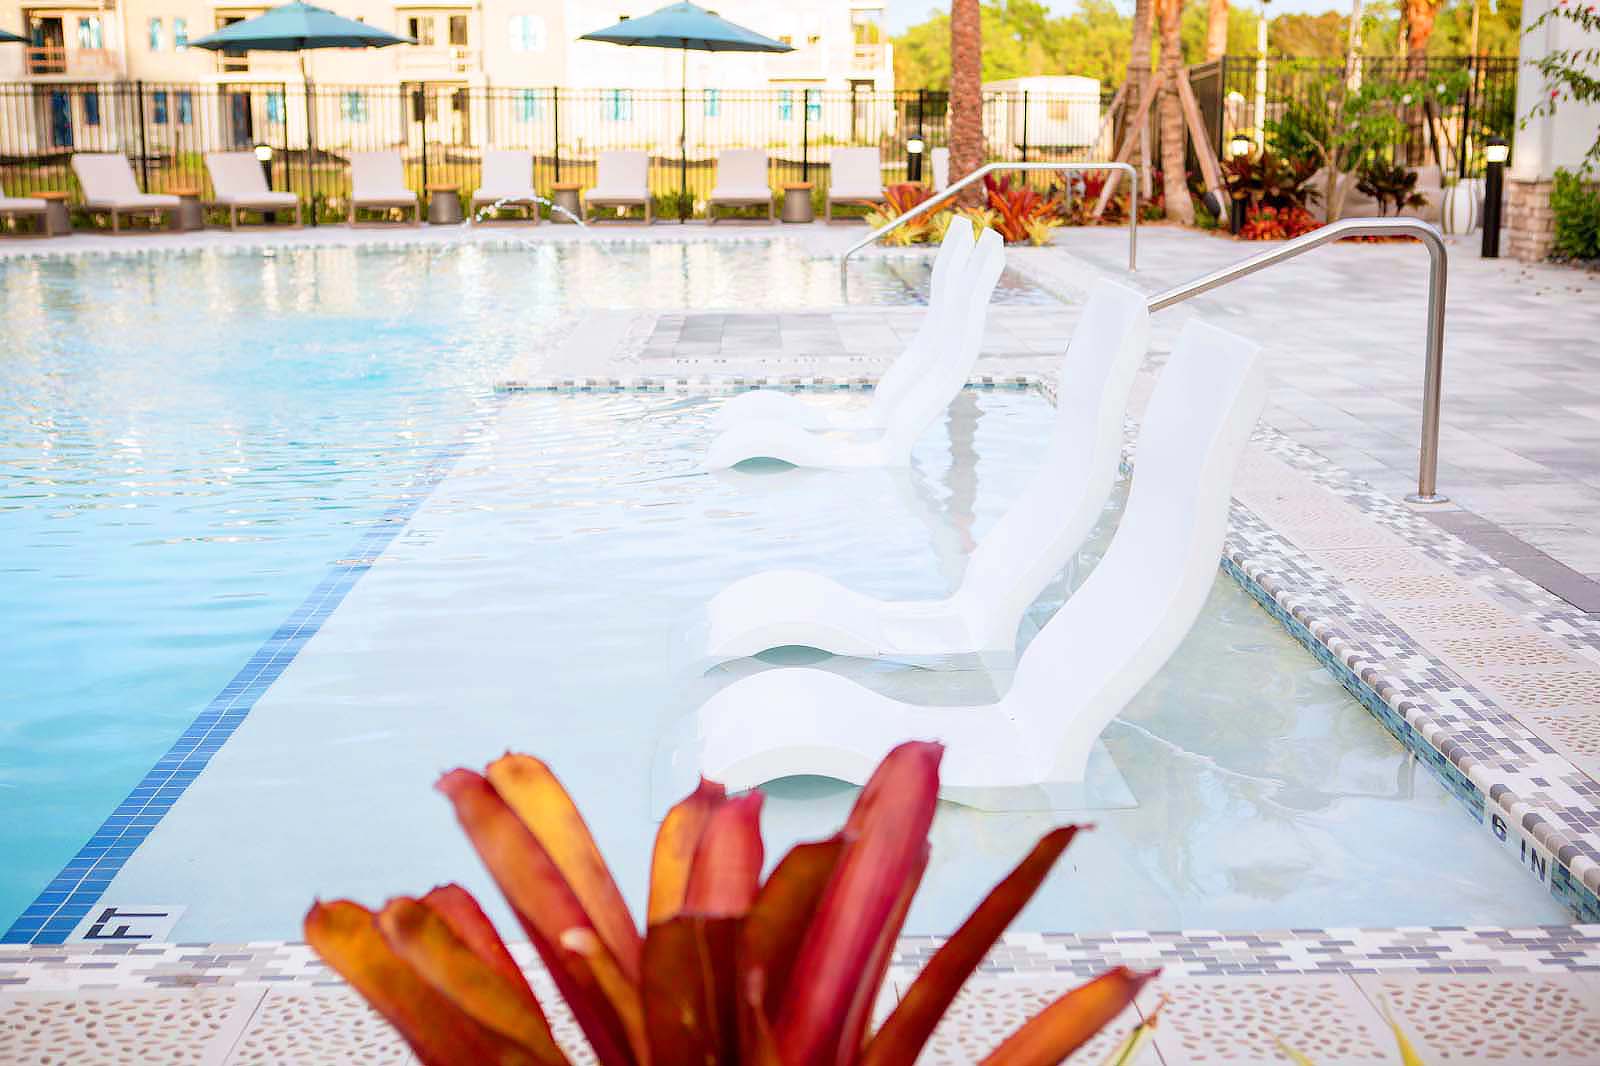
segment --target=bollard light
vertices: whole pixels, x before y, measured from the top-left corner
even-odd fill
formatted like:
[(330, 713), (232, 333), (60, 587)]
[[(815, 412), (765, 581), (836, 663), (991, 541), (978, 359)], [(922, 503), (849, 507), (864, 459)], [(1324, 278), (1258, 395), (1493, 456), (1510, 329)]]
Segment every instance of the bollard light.
[(264, 164), (270, 163), (273, 157), (274, 151), (270, 145), (260, 144), (254, 147), (254, 153), (257, 160)]
[[(272, 189), (273, 181), (273, 172), (272, 163), (274, 151), (270, 145), (264, 144), (257, 144), (254, 148), (254, 154), (260, 165), (268, 189)], [(276, 212), (264, 212), (264, 218), (268, 224), (276, 223)]]
[(920, 138), (912, 138), (907, 141), (906, 146), (908, 153), (915, 155), (923, 153), (925, 149), (925, 142)]
[(906, 141), (906, 150), (908, 154), (907, 167), (907, 180), (919, 183), (922, 179), (922, 161), (925, 148), (925, 141), (919, 137), (912, 137)]
[(1510, 147), (1506, 141), (1498, 137), (1493, 137), (1485, 142), (1483, 151), (1486, 162), (1481, 257), (1486, 258), (1497, 258), (1499, 254), (1501, 215), (1501, 203), (1503, 195), (1503, 180), (1505, 165), (1509, 155)]
[(1242, 131), (1234, 134), (1230, 141), (1228, 146), (1230, 158), (1237, 158), (1249, 156), (1254, 144), (1253, 140), (1246, 132)]

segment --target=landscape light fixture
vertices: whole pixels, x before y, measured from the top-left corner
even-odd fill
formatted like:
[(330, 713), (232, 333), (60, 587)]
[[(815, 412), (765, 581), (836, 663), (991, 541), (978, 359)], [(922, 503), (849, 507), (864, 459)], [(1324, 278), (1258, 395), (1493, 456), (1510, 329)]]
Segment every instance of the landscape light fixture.
[(922, 178), (922, 161), (925, 148), (925, 141), (920, 137), (911, 137), (906, 141), (907, 161), (907, 181), (920, 182)]
[(1481, 254), (1482, 258), (1498, 258), (1499, 252), (1504, 170), (1511, 146), (1503, 139), (1498, 137), (1491, 137), (1485, 143), (1483, 151), (1486, 163)]
[(257, 160), (264, 164), (269, 164), (273, 158), (274, 150), (270, 145), (263, 144), (255, 145), (254, 154)]
[(1236, 158), (1248, 156), (1252, 150), (1254, 142), (1247, 132), (1241, 131), (1234, 134), (1228, 145), (1230, 158)]

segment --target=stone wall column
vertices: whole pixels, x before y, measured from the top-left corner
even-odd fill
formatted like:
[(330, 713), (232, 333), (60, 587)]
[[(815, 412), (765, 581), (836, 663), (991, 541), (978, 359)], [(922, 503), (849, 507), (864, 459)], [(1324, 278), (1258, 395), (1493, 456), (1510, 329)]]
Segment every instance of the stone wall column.
[(1553, 182), (1549, 180), (1530, 180), (1508, 177), (1506, 182), (1501, 241), (1501, 254), (1526, 262), (1543, 260), (1550, 254), (1554, 237), (1554, 215), (1550, 203)]

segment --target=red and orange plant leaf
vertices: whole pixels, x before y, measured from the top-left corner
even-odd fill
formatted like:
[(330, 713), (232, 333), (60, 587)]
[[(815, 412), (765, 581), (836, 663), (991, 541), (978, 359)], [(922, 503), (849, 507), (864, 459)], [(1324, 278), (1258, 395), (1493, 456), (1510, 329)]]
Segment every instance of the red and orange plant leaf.
[(543, 847), (582, 906), (596, 932), (629, 980), (637, 983), (643, 942), (618, 888), (586, 824), (570, 796), (544, 762), (529, 756), (509, 753), (489, 765), (486, 775), (493, 787)]
[(937, 1025), (972, 972), (1035, 893), (1080, 827), (1067, 825), (1047, 833), (1013, 871), (984, 900), (928, 962), (867, 1048), (859, 1066), (884, 1066), (915, 1061)]
[(695, 791), (675, 805), (665, 816), (657, 833), (652, 858), (647, 916), (647, 924), (652, 925), (675, 916), (682, 908), (696, 849), (713, 812), (724, 803), (726, 791), (723, 786), (702, 777)]
[(1066, 994), (1028, 1021), (981, 1062), (980, 1066), (1055, 1066), (1090, 1039), (1132, 1002), (1143, 985), (1159, 972), (1138, 973), (1119, 966)]
[(764, 852), (759, 820), (763, 797), (760, 792), (751, 792), (724, 802), (710, 817), (695, 853), (685, 894), (684, 912), (709, 917), (740, 917), (748, 911), (759, 887)]
[(882, 762), (864, 788), (846, 826), (844, 850), (799, 949), (787, 993), (780, 1003), (774, 1031), (789, 1066), (832, 1066), (860, 979), (877, 951), (882, 931), (895, 915), (907, 883), (918, 876), (936, 804), (941, 745), (913, 741), (896, 747)]
[[(441, 777), (437, 787), (452, 801), (459, 821), (541, 957), (602, 1066), (631, 1066), (636, 1062), (624, 1016), (630, 1004), (612, 1002), (591, 960), (569, 949), (562, 940), (575, 930), (597, 932), (585, 909), (545, 848), (484, 776), (460, 768)], [(597, 951), (610, 951), (596, 935)]]
[(641, 986), (622, 973), (615, 960), (605, 948), (598, 936), (591, 930), (574, 928), (567, 931), (561, 938), (562, 946), (587, 962), (596, 981), (606, 998), (616, 1010), (636, 1061), (642, 1064), (649, 1062), (649, 1042), (645, 1027), (645, 1017)]
[(435, 887), (421, 898), (421, 902), (441, 918), (458, 938), (481, 959), (508, 979), (526, 989), (529, 997), (533, 995), (520, 968), (501, 939), (497, 931), (474, 897), (458, 884), (450, 883)]
[(767, 994), (761, 970), (740, 971), (738, 977), (741, 987), (739, 1010), (740, 1055), (738, 1061), (741, 1066), (785, 1066), (777, 1044), (765, 1006)]
[(852, 979), (855, 986), (854, 996), (847, 1010), (839, 1041), (837, 1060), (842, 1065), (856, 1062), (867, 1036), (873, 1010), (885, 981), (895, 946), (928, 863), (931, 849), (925, 841), (915, 870), (904, 882), (901, 895), (879, 933), (878, 940), (861, 972)]
[(455, 932), (445, 918), (421, 901), (403, 897), (390, 900), (376, 917), (377, 927), (391, 950), (436, 991), (473, 1020), (524, 1050), (530, 1060), (549, 1066), (567, 1066), (568, 1060), (556, 1043), (542, 1011), (520, 971), (508, 976), (498, 965), (486, 961)]
[(732, 1066), (740, 1062), (738, 1052), (739, 1038), (734, 960), (740, 919), (705, 917), (685, 913), (649, 928), (645, 940), (643, 988), (652, 1066)]
[(741, 929), (739, 969), (746, 988), (759, 988), (762, 1008), (783, 1000), (798, 949), (836, 866), (845, 843), (841, 835), (828, 840), (797, 845), (781, 859), (760, 890)]
[(464, 1061), (539, 1066), (540, 1060), (470, 1018), (439, 993), (389, 947), (378, 928), (373, 913), (352, 901), (315, 902), (304, 920), (305, 937), (323, 959), (394, 1026), (425, 1066), (451, 1066)]

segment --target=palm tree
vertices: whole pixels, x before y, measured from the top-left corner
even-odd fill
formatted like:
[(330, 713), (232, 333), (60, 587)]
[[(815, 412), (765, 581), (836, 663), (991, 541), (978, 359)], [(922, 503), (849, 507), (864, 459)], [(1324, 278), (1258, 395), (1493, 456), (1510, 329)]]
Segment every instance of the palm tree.
[[(1155, 0), (1135, 0), (1131, 48), (1125, 83), (1130, 88), (1124, 103), (1124, 114), (1130, 123), (1140, 114), (1145, 94), (1150, 88), (1151, 29)], [(1147, 193), (1149, 188), (1149, 160), (1143, 153), (1143, 143), (1141, 139), (1140, 165), (1142, 172), (1141, 184)], [(1129, 128), (1123, 136), (1139, 137), (1139, 130)]]
[(1205, 55), (1208, 61), (1222, 57), (1227, 52), (1229, 17), (1229, 0), (1209, 0), (1208, 8)]
[(1194, 223), (1194, 214), (1186, 180), (1186, 130), (1177, 89), (1177, 81), (1182, 64), (1179, 24), (1181, 16), (1181, 0), (1161, 0), (1159, 7), (1161, 26), (1160, 123), (1163, 190), (1167, 217), (1188, 224)]
[[(984, 153), (982, 118), (982, 50), (980, 0), (952, 0), (951, 11), (950, 156), (950, 181), (956, 181), (982, 165)], [(962, 203), (973, 206), (982, 204), (982, 190), (973, 185), (959, 195)]]
[(1404, 0), (1403, 13), (1406, 51), (1412, 70), (1420, 72), (1441, 0)]

